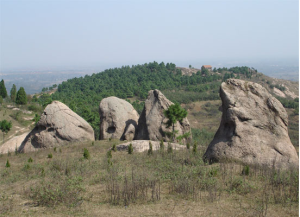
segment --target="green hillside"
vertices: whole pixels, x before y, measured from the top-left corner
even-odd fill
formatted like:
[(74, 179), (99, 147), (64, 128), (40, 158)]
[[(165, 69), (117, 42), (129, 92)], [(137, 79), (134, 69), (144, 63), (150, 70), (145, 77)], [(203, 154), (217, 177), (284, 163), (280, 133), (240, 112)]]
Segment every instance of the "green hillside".
[[(97, 139), (99, 135), (99, 122), (98, 107), (101, 100), (106, 97), (113, 96), (125, 99), (129, 99), (139, 113), (143, 108), (143, 102), (146, 98), (149, 90), (158, 89), (162, 91), (171, 101), (181, 103), (187, 103), (206, 100), (215, 100), (219, 99), (218, 92), (219, 87), (222, 81), (228, 78), (251, 78), (257, 70), (246, 67), (221, 68), (210, 71), (205, 69), (197, 71), (190, 76), (183, 75), (181, 69), (177, 68), (175, 64), (171, 63), (161, 63), (153, 62), (140, 65), (128, 66), (124, 66), (120, 68), (109, 69), (99, 73), (78, 78), (74, 78), (60, 84), (56, 92), (50, 96), (46, 94), (36, 100), (45, 105), (53, 100), (58, 100), (64, 103), (90, 123), (94, 129), (96, 138)], [(176, 90), (179, 94), (170, 94)]]

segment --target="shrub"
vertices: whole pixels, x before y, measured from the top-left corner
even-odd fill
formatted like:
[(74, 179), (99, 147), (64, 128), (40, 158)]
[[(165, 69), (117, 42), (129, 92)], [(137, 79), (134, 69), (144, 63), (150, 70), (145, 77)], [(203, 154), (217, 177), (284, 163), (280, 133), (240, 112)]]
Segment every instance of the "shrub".
[(48, 153), (48, 158), (52, 158), (53, 156), (51, 152), (49, 155)]
[(153, 150), (151, 141), (149, 141), (149, 146), (148, 155), (152, 155), (153, 154)]
[(164, 152), (164, 141), (162, 139), (160, 142), (160, 151)]
[(30, 165), (29, 164), (25, 164), (23, 170), (29, 170), (30, 169)]
[(128, 154), (132, 154), (133, 152), (133, 147), (131, 142), (130, 145), (128, 147)]
[(56, 179), (49, 181), (42, 181), (33, 187), (30, 188), (30, 195), (29, 193), (30, 198), (34, 200), (38, 205), (52, 207), (58, 204), (64, 204), (70, 206), (74, 206), (79, 203), (82, 199), (80, 193), (85, 190), (82, 185), (83, 179), (79, 176), (70, 178), (67, 177), (62, 179)]
[(5, 167), (9, 168), (10, 166), (9, 160), (7, 160)]
[(116, 144), (114, 143), (112, 147), (112, 149), (115, 153), (117, 151)]
[(112, 155), (111, 150), (109, 150), (106, 155), (108, 159), (109, 158), (112, 158)]
[(248, 177), (250, 169), (248, 165), (247, 165), (245, 166), (244, 167), (242, 173), (243, 175), (247, 175)]
[(32, 163), (33, 161), (34, 160), (30, 157), (28, 160), (28, 163)]
[(187, 149), (190, 149), (190, 143), (187, 143), (186, 146)]
[(194, 150), (192, 150), (195, 155), (197, 152), (197, 144), (198, 143), (194, 142), (193, 149)]
[(84, 159), (90, 159), (90, 154), (88, 150), (89, 149), (84, 148), (84, 150), (83, 155)]
[(57, 150), (56, 146), (55, 148), (54, 146), (54, 152), (58, 151)]

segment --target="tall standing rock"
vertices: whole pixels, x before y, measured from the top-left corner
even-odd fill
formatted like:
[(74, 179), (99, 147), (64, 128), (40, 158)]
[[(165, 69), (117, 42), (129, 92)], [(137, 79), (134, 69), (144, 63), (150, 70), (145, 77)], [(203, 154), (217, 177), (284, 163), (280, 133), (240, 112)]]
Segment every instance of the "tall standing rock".
[[(172, 132), (172, 127), (166, 128), (167, 119), (164, 115), (164, 110), (167, 110), (173, 103), (166, 98), (159, 90), (151, 90), (148, 94), (147, 100), (145, 101), (145, 105), (141, 115), (138, 122), (138, 131), (135, 139), (140, 140), (148, 140), (159, 141), (162, 139), (165, 141), (169, 141), (169, 139), (164, 132)], [(187, 118), (183, 118), (182, 122), (177, 121), (175, 125), (175, 131), (178, 131), (177, 136), (182, 135), (186, 133), (190, 133), (190, 136), (186, 139), (181, 140), (183, 143), (190, 142), (191, 138), (191, 131), (189, 122)]]
[(278, 168), (286, 168), (299, 165), (297, 153), (288, 136), (288, 116), (282, 104), (268, 92), (265, 88), (258, 84), (251, 82), (244, 81), (236, 79), (229, 79), (221, 84), (220, 92), (220, 96), (222, 100), (222, 109), (223, 113), (221, 122), (218, 130), (203, 157), (210, 162), (218, 161), (222, 159), (227, 159), (239, 161), (251, 165), (255, 164)]
[(113, 138), (123, 140), (131, 140), (134, 138), (138, 120), (139, 116), (137, 112), (130, 103), (122, 99), (115, 97), (110, 97), (103, 99), (100, 103), (99, 109), (100, 119), (100, 139), (106, 139)]
[(54, 101), (46, 107), (41, 117), (36, 126), (26, 137), (19, 148), (19, 152), (26, 152), (33, 151), (40, 148), (48, 148), (62, 145), (67, 144), (71, 144), (75, 142), (94, 141), (94, 132), (92, 128), (85, 120), (75, 113), (68, 107), (64, 104), (58, 101)]

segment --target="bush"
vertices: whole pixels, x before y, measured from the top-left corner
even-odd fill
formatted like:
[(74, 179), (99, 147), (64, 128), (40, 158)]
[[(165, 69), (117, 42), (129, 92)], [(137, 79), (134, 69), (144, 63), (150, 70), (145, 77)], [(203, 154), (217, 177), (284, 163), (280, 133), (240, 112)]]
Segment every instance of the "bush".
[(112, 158), (112, 155), (111, 150), (109, 150), (106, 155), (108, 159), (109, 158)]
[(25, 164), (23, 170), (29, 170), (30, 169), (30, 165), (29, 164)]
[(33, 161), (34, 160), (30, 157), (28, 160), (28, 163), (32, 163)]
[(84, 148), (84, 150), (83, 155), (84, 159), (90, 159), (90, 154), (88, 150), (89, 149)]
[(128, 154), (133, 154), (133, 147), (131, 142), (130, 145), (128, 147)]
[(114, 143), (112, 147), (112, 149), (115, 153), (117, 151), (116, 144)]
[(186, 146), (187, 149), (190, 149), (190, 143), (187, 143)]
[(244, 167), (242, 173), (243, 175), (247, 175), (248, 177), (250, 169), (248, 165), (247, 165), (245, 166)]
[(9, 168), (10, 166), (9, 160), (7, 160), (5, 167)]
[(27, 107), (28, 109), (29, 110), (35, 112), (41, 112), (42, 110), (41, 106), (39, 106), (35, 104), (32, 104)]
[(164, 141), (162, 139), (160, 142), (160, 151), (163, 152), (164, 152)]
[(34, 200), (38, 205), (52, 207), (58, 204), (64, 204), (70, 206), (74, 206), (82, 200), (82, 197), (80, 197), (80, 193), (85, 190), (82, 185), (83, 179), (79, 176), (70, 178), (66, 177), (62, 179), (54, 179), (48, 182), (43, 180), (38, 184), (30, 188), (30, 198)]
[(51, 152), (49, 155), (48, 153), (48, 158), (52, 158), (53, 156)]
[(149, 141), (149, 146), (148, 155), (152, 155), (153, 154), (153, 150), (151, 141)]
[(192, 150), (195, 155), (197, 152), (197, 144), (198, 143), (194, 142), (193, 149), (194, 150)]

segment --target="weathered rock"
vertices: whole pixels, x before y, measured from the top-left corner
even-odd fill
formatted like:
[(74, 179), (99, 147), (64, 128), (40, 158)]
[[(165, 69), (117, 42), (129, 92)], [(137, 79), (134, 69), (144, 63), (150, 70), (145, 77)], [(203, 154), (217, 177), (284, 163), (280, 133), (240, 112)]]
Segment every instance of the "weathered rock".
[(8, 153), (15, 152), (16, 148), (18, 150), (21, 144), (28, 134), (28, 132), (24, 133), (23, 134), (18, 136), (14, 136), (14, 137), (10, 139), (0, 146), (0, 154), (4, 154)]
[[(169, 108), (173, 103), (166, 98), (159, 90), (151, 90), (148, 94), (147, 100), (145, 101), (145, 105), (141, 115), (138, 122), (138, 131), (135, 139), (140, 140), (148, 140), (159, 141), (163, 139), (165, 141), (169, 141), (169, 138), (167, 137), (165, 132), (169, 133), (172, 132), (172, 127), (168, 128), (166, 127), (166, 123), (168, 119), (165, 117), (163, 112)], [(175, 131), (179, 131), (176, 136), (182, 135), (191, 131), (189, 122), (187, 118), (183, 118), (182, 122), (177, 122), (175, 125)], [(182, 141), (184, 144), (188, 141), (189, 143), (191, 139), (191, 132), (190, 135), (187, 139), (183, 139)]]
[(278, 168), (286, 168), (299, 165), (297, 153), (288, 136), (288, 116), (284, 108), (279, 101), (270, 94), (265, 88), (258, 84), (251, 82), (244, 81), (236, 79), (229, 79), (221, 84), (220, 93), (222, 101), (222, 119), (218, 130), (203, 157), (210, 162), (218, 161), (222, 159), (228, 159), (242, 162), (251, 165), (258, 164), (258, 165)]
[[(160, 143), (159, 141), (141, 140), (135, 140), (133, 141), (124, 143), (116, 146), (118, 151), (124, 151), (128, 150), (128, 147), (131, 143), (132, 145), (134, 153), (135, 152), (141, 152), (148, 151), (149, 149), (149, 142), (151, 142), (153, 151), (160, 150)], [(179, 150), (186, 149), (186, 146), (178, 144), (179, 143), (170, 143), (171, 146), (173, 150)], [(166, 150), (168, 147), (168, 142), (164, 142), (164, 149)]]
[(58, 146), (65, 144), (71, 144), (75, 142), (94, 141), (94, 132), (92, 128), (85, 120), (75, 113), (68, 107), (64, 104), (58, 101), (54, 101), (46, 107), (42, 115), (35, 128), (30, 132), (22, 143), (19, 149), (19, 152), (26, 152), (33, 151), (40, 148), (46, 148)]
[(139, 116), (138, 114), (131, 104), (124, 100), (116, 97), (110, 97), (103, 99), (100, 103), (99, 109), (100, 119), (100, 139), (107, 139), (111, 138), (123, 140), (129, 140), (134, 138), (135, 133)]

